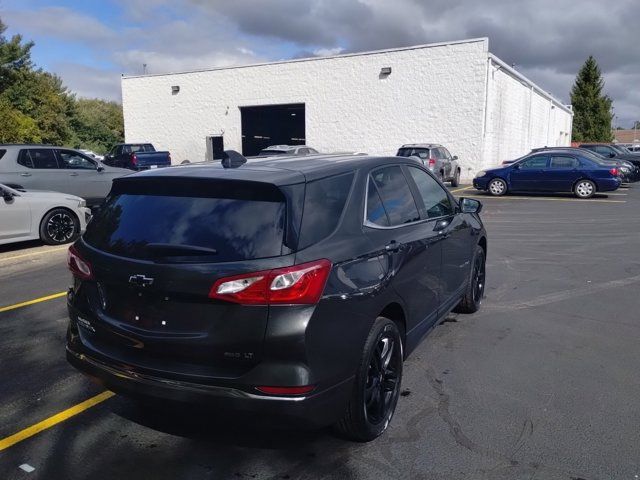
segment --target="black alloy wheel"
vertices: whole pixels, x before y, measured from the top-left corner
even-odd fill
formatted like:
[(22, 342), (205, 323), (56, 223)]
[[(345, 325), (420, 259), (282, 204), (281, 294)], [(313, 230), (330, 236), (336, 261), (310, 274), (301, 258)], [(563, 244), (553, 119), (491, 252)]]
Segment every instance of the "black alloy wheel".
[(73, 213), (65, 209), (59, 208), (51, 211), (46, 214), (41, 223), (40, 230), (40, 236), (43, 242), (52, 245), (56, 245), (68, 243), (76, 239), (79, 233), (79, 223), (77, 218)]
[(388, 318), (378, 316), (370, 331), (363, 352), (354, 383), (354, 388), (345, 415), (335, 426), (338, 433), (352, 440), (364, 442), (373, 440), (382, 434), (388, 426), (395, 411), (399, 395), (402, 376), (403, 358), (403, 350), (402, 339), (398, 326)]

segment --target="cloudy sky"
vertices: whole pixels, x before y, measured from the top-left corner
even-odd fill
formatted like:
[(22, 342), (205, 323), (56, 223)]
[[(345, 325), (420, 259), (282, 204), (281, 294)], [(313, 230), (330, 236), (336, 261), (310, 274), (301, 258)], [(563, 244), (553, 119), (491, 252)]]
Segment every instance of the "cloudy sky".
[(69, 87), (79, 95), (120, 100), (119, 74), (141, 73), (145, 62), (149, 73), (156, 73), (241, 64), (306, 56), (386, 48), (486, 36), (490, 39), (490, 50), (559, 98), (568, 103), (570, 89), (578, 69), (590, 53), (596, 57), (604, 73), (607, 92), (614, 100), (617, 125), (627, 127), (640, 118), (640, 29), (637, 24), (640, 8), (639, 0), (427, 0), (101, 0), (0, 0), (0, 17), (9, 27), (9, 34), (18, 33), (35, 41), (34, 58), (39, 65), (60, 75)]

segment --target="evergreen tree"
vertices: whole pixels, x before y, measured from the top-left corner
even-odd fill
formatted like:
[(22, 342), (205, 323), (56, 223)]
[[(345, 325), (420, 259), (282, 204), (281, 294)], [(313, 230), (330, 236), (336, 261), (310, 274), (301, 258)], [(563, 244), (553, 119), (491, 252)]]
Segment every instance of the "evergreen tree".
[(611, 127), (612, 119), (611, 110), (612, 102), (611, 98), (603, 94), (604, 81), (596, 61), (593, 56), (589, 56), (577, 75), (571, 94), (571, 101), (574, 113), (572, 139), (577, 142), (610, 142), (612, 138)]

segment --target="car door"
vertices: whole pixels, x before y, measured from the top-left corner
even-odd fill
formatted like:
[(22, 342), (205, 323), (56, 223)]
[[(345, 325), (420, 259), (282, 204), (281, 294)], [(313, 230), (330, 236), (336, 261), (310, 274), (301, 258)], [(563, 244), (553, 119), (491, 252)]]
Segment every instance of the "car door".
[(573, 184), (582, 177), (580, 169), (580, 161), (573, 157), (568, 155), (551, 155), (549, 166), (545, 175), (548, 182), (553, 184), (552, 190), (558, 192), (567, 192), (573, 190)]
[(17, 183), (26, 189), (44, 190), (68, 193), (68, 175), (64, 170), (60, 169), (53, 149), (49, 148), (30, 148), (21, 150), (17, 159), (17, 168), (19, 176)]
[[(20, 239), (29, 237), (31, 233), (31, 211), (29, 202), (27, 198), (15, 194), (11, 199), (5, 198), (3, 194), (0, 198), (0, 243), (6, 243), (9, 241), (16, 241)], [(0, 185), (0, 195), (6, 190)]]
[(510, 189), (516, 191), (549, 191), (553, 189), (553, 185), (545, 181), (545, 171), (547, 168), (549, 159), (548, 155), (540, 154), (528, 157), (512, 166), (510, 174)]
[(454, 199), (447, 190), (423, 170), (415, 167), (407, 167), (410, 176), (422, 201), (423, 206), (422, 217), (428, 219), (429, 228), (441, 242), (441, 287), (439, 307), (439, 317), (452, 309), (458, 301), (469, 277), (471, 265), (471, 259), (476, 242), (476, 236), (465, 216), (461, 215)]
[(100, 171), (98, 171), (98, 165), (96, 161), (81, 153), (73, 150), (63, 149), (57, 149), (56, 154), (58, 158), (58, 162), (62, 169), (67, 172), (69, 184), (69, 189), (68, 193), (84, 198), (90, 204), (106, 197), (111, 187), (111, 180)]
[(417, 343), (437, 319), (439, 303), (439, 293), (442, 287), (440, 279), (441, 259), (440, 237), (434, 229), (433, 222), (424, 221), (418, 210), (422, 200), (417, 202), (404, 170), (399, 164), (374, 169), (368, 177), (365, 233), (381, 259), (384, 275), (387, 276), (393, 288), (403, 301), (406, 307), (407, 337), (408, 341)]
[(445, 180), (451, 178), (452, 175), (451, 170), (451, 156), (447, 149), (443, 147), (440, 147), (439, 150), (441, 151), (441, 155), (443, 159), (443, 168), (444, 174), (443, 179)]

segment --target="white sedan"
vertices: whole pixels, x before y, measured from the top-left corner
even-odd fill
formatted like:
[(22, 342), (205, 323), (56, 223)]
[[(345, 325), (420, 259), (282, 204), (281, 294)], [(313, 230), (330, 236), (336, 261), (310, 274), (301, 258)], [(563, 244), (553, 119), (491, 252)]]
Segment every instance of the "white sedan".
[(17, 191), (0, 183), (0, 244), (4, 244), (35, 239), (40, 239), (47, 244), (56, 245), (71, 242), (84, 232), (91, 212), (82, 198), (62, 193), (43, 191)]

